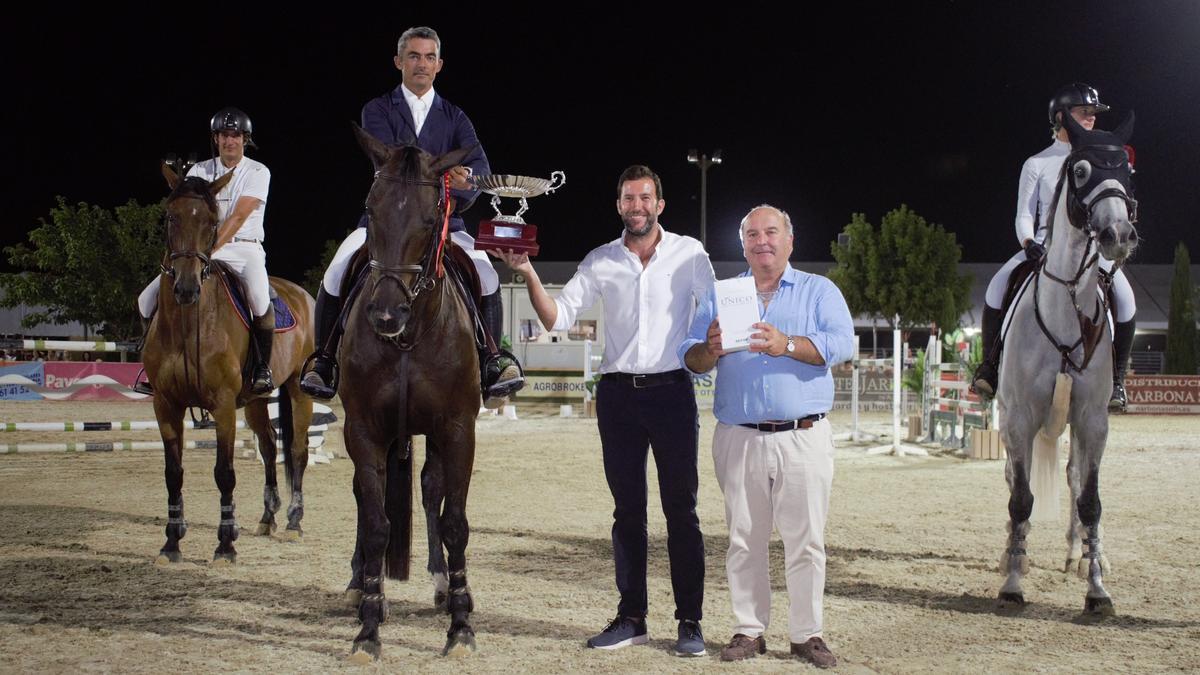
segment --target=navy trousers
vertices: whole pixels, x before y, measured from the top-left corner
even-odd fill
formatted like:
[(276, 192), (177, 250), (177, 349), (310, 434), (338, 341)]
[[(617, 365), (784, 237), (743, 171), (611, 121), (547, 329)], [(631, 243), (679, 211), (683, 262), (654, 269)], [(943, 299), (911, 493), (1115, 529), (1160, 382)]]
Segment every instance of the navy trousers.
[(606, 478), (615, 503), (612, 533), (616, 582), (620, 597), (618, 615), (632, 617), (647, 616), (647, 450), (652, 448), (658, 474), (660, 495), (668, 532), (667, 543), (677, 619), (701, 620), (706, 553), (696, 511), (698, 483), (698, 414), (691, 378), (682, 370), (667, 383), (641, 389), (627, 381), (605, 376), (597, 385), (597, 415)]

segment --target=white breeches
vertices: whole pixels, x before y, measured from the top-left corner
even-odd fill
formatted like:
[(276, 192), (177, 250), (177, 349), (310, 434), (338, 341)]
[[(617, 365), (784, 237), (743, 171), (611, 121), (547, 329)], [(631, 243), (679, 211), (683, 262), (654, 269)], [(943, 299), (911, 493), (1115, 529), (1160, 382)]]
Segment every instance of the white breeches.
[[(339, 296), (342, 282), (354, 253), (366, 243), (367, 228), (359, 227), (349, 234), (339, 247), (328, 267), (323, 278), (322, 287), (326, 293), (335, 296)], [(482, 289), (482, 295), (487, 296), (497, 291), (499, 287), (499, 278), (486, 252), (474, 250), (474, 238), (462, 230), (449, 233), (451, 241), (465, 251), (472, 260), (479, 275)]]
[[(1123, 323), (1132, 320), (1136, 313), (1136, 300), (1131, 286), (1122, 270), (1118, 270), (1114, 277), (1112, 289), (1116, 304), (1117, 313), (1114, 318), (1116, 322)], [(1000, 309), (1010, 276), (1013, 270), (1018, 264), (1026, 259), (1025, 251), (1020, 251), (1003, 265), (991, 280), (988, 286), (985, 298), (986, 304), (994, 309)], [(1100, 266), (1106, 270), (1112, 270), (1113, 262), (1100, 257)]]
[[(261, 244), (250, 242), (235, 242), (231, 241), (216, 251), (210, 258), (224, 262), (241, 281), (247, 294), (246, 300), (254, 317), (260, 317), (266, 313), (270, 303), (269, 280), (265, 265), (265, 252)], [(139, 310), (143, 318), (149, 318), (157, 308), (160, 280), (158, 276), (139, 295), (138, 302)]]
[(834, 450), (830, 422), (824, 418), (809, 428), (771, 434), (719, 422), (713, 438), (713, 457), (718, 481), (723, 492), (730, 541), (726, 564), (734, 617), (733, 632), (755, 637), (764, 634), (770, 619), (771, 586), (768, 569), (769, 544), (773, 528), (777, 529), (784, 546), (784, 571), (789, 604), (789, 641), (800, 644), (822, 633), (826, 558), (824, 539), (833, 474)]

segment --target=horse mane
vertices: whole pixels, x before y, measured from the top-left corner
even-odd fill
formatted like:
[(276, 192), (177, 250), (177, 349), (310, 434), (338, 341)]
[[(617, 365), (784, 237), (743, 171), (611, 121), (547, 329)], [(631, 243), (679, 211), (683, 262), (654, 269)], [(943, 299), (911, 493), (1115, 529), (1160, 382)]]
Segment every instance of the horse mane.
[(209, 189), (211, 183), (199, 177), (189, 176), (179, 182), (167, 198), (168, 202), (183, 198), (192, 197), (202, 199), (212, 212), (216, 213), (218, 209), (216, 201)]

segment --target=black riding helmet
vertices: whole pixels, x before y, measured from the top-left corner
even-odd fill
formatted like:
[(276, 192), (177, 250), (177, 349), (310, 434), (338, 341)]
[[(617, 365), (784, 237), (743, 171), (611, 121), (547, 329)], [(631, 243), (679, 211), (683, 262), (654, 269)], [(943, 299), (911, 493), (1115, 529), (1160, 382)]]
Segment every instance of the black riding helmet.
[(246, 147), (257, 147), (252, 140), (252, 123), (248, 115), (239, 109), (232, 107), (227, 107), (215, 112), (210, 121), (210, 132), (217, 133), (224, 131), (238, 131), (244, 134)]
[(1056, 117), (1056, 113), (1069, 114), (1069, 110), (1074, 107), (1087, 105), (1096, 107), (1097, 113), (1109, 111), (1109, 106), (1100, 103), (1098, 92), (1090, 85), (1076, 82), (1060, 88), (1049, 102), (1048, 111), (1049, 122), (1056, 130), (1061, 126)]

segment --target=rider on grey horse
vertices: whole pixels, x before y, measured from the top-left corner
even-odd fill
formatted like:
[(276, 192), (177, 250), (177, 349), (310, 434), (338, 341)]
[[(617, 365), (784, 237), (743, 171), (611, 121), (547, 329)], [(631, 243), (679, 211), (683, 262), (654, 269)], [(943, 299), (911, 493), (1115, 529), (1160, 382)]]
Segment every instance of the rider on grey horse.
[[(1023, 249), (1002, 266), (989, 283), (982, 323), (982, 337), (985, 355), (973, 379), (973, 388), (980, 394), (994, 396), (997, 390), (998, 368), (1002, 346), (1001, 328), (1007, 307), (1002, 307), (1011, 272), (1024, 260), (1037, 261), (1045, 255), (1046, 222), (1050, 213), (1054, 191), (1064, 161), (1071, 149), (1062, 116), (1069, 113), (1085, 130), (1093, 129), (1096, 114), (1109, 110), (1108, 106), (1101, 103), (1095, 89), (1081, 82), (1061, 87), (1049, 103), (1048, 115), (1054, 140), (1050, 146), (1026, 160), (1022, 170), (1017, 200), (1016, 235)], [(1123, 410), (1127, 401), (1123, 381), (1134, 338), (1136, 305), (1132, 288), (1122, 271), (1118, 269), (1111, 282), (1115, 303), (1113, 390), (1109, 404), (1109, 410)], [(1102, 269), (1112, 270), (1112, 261), (1101, 260)]]

